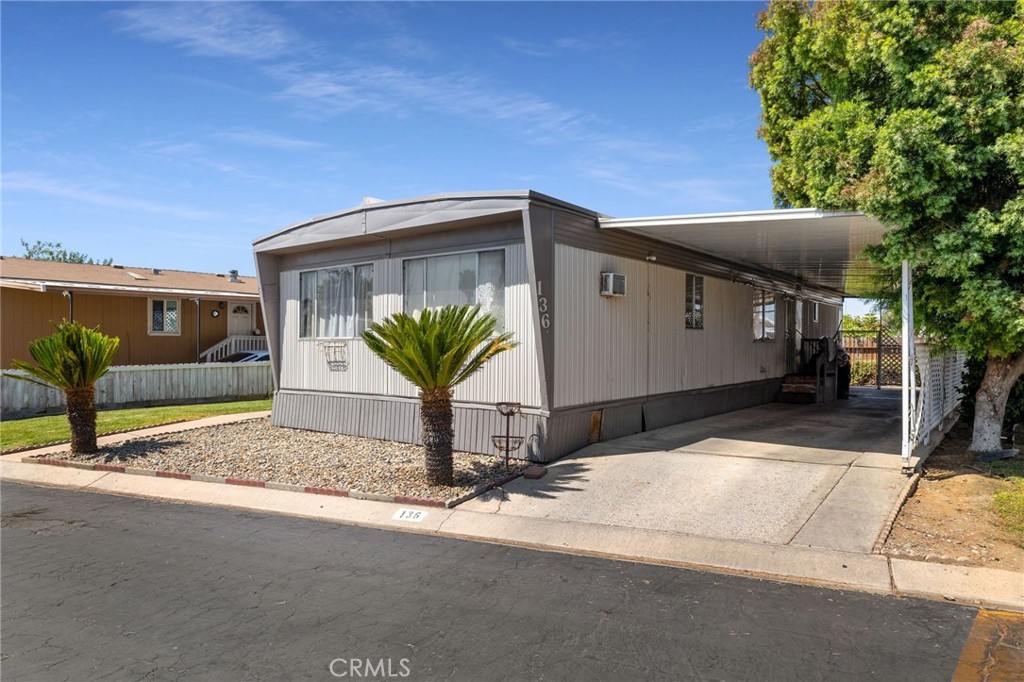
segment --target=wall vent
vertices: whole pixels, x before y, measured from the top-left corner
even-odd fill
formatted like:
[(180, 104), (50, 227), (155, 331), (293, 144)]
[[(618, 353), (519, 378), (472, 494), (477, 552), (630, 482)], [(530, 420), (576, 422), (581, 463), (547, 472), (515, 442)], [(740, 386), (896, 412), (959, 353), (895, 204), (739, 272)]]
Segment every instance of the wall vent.
[(607, 297), (622, 297), (626, 295), (626, 275), (617, 273), (607, 272), (602, 272), (600, 283), (600, 295)]

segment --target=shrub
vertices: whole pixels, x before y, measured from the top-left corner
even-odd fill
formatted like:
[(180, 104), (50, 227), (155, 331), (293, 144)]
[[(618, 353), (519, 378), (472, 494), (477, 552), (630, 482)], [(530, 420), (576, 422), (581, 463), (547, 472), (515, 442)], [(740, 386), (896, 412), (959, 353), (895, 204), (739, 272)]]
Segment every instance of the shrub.
[(876, 382), (876, 372), (877, 364), (873, 361), (868, 361), (861, 360), (852, 362), (851, 369), (851, 385), (874, 385)]

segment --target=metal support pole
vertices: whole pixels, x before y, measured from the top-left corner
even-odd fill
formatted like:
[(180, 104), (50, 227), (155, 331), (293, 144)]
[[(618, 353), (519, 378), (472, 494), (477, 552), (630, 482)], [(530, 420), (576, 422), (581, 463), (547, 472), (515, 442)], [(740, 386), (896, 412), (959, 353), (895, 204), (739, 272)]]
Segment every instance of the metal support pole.
[(909, 261), (903, 260), (901, 267), (901, 380), (902, 438), (901, 450), (902, 466), (905, 471), (909, 470), (911, 457), (914, 447), (912, 429), (912, 422), (916, 412), (915, 379), (913, 363), (914, 359), (913, 347), (914, 335), (912, 275)]
[(876, 345), (876, 389), (880, 390), (882, 385), (882, 360), (883, 346), (882, 323), (882, 315), (880, 310)]
[(196, 341), (196, 362), (197, 364), (201, 362), (201, 325), (202, 321), (201, 308), (201, 299), (198, 298), (194, 299), (197, 306)]

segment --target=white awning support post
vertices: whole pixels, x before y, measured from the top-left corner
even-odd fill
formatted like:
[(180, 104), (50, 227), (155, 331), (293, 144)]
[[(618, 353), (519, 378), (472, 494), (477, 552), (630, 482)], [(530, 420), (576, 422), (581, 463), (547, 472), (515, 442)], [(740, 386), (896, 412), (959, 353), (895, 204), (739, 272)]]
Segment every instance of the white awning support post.
[(902, 333), (901, 341), (902, 353), (902, 439), (901, 454), (903, 471), (908, 474), (912, 471), (911, 458), (917, 439), (917, 402), (915, 374), (914, 367), (916, 360), (914, 345), (913, 294), (912, 272), (909, 261), (903, 260), (901, 268), (901, 311)]

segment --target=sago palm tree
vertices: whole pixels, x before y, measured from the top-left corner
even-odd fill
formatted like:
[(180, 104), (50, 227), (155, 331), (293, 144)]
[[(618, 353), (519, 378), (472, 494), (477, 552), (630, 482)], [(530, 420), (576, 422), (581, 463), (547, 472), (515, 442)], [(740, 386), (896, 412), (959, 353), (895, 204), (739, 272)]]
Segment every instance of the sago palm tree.
[(372, 326), (361, 336), (371, 350), (420, 390), (422, 435), (428, 484), (451, 486), (453, 481), (453, 416), (452, 403), (453, 389), (480, 369), (489, 359), (516, 346), (511, 333), (495, 334), (497, 322), (492, 315), (482, 314), (478, 306), (448, 306), (438, 310), (424, 309), (417, 318), (400, 312)]
[(94, 398), (95, 383), (108, 371), (119, 345), (119, 339), (107, 336), (95, 329), (86, 328), (80, 323), (65, 321), (56, 325), (53, 335), (37, 339), (28, 345), (28, 350), (36, 365), (19, 360), (12, 361), (13, 368), (27, 372), (29, 377), (13, 375), (20, 379), (57, 388), (65, 393), (72, 440), (70, 449), (75, 453), (91, 453), (97, 451), (96, 432), (96, 412)]

